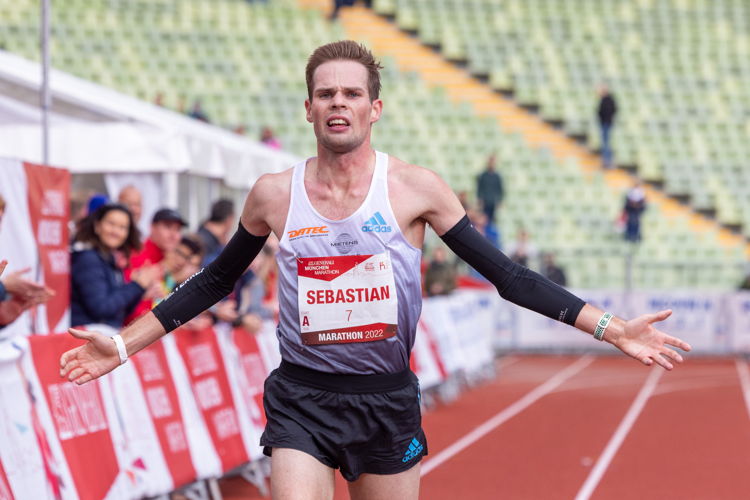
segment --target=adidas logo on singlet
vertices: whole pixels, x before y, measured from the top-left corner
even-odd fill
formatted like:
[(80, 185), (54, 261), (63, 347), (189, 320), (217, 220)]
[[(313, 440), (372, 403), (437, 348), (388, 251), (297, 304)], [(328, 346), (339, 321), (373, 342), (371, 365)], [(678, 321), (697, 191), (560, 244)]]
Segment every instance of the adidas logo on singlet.
[(383, 233), (392, 231), (392, 227), (386, 223), (380, 212), (376, 212), (370, 219), (365, 222), (361, 229), (364, 232), (381, 232)]
[(425, 447), (415, 438), (413, 438), (408, 447), (402, 460), (404, 463), (409, 461), (413, 459), (419, 455)]

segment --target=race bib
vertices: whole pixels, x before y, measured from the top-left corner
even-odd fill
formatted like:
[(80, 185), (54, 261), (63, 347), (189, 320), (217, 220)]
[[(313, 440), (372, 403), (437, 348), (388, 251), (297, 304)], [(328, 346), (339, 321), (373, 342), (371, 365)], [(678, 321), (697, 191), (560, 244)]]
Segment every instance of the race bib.
[(316, 345), (379, 341), (396, 335), (398, 306), (392, 265), (388, 252), (375, 255), (338, 256), (298, 258), (298, 298), (300, 329), (304, 345)]

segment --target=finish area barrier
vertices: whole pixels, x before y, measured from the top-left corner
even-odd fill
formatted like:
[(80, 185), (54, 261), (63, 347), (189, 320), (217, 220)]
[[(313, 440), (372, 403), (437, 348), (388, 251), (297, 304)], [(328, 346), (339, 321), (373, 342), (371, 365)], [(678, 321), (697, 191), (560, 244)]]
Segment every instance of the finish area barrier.
[[(35, 498), (110, 500), (159, 496), (194, 482), (219, 477), (242, 466), (259, 462), (263, 454), (258, 442), (265, 424), (262, 401), (264, 379), (280, 363), (275, 323), (267, 322), (258, 334), (222, 326), (197, 331), (182, 327), (133, 357), (110, 374), (81, 387), (59, 378), (59, 359), (62, 353), (82, 343), (66, 334), (16, 336), (0, 341), (0, 500)], [(410, 363), (424, 390), (449, 388), (456, 379), (469, 379), (492, 366), (496, 349), (534, 350), (615, 350), (608, 344), (594, 341), (591, 336), (503, 301), (493, 290), (461, 292), (425, 300)], [(670, 308), (675, 313), (659, 327), (692, 343), (694, 355), (750, 351), (750, 293), (696, 294), (686, 291), (631, 294), (577, 291), (579, 297), (623, 317)], [(88, 328), (113, 334), (94, 324)]]

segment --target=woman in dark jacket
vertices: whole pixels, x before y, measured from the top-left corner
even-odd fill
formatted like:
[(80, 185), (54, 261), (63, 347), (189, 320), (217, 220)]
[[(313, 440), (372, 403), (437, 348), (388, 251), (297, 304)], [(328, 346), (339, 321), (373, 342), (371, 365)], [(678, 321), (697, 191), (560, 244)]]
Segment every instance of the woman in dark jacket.
[(140, 248), (140, 235), (130, 212), (125, 206), (117, 204), (105, 204), (83, 220), (74, 238), (71, 271), (72, 290), (71, 305), (71, 325), (80, 325), (102, 323), (117, 328), (123, 327), (124, 318), (141, 299), (147, 288), (156, 281), (159, 270), (155, 266), (144, 267), (134, 272), (129, 283), (124, 283), (121, 263), (126, 263), (131, 252)]

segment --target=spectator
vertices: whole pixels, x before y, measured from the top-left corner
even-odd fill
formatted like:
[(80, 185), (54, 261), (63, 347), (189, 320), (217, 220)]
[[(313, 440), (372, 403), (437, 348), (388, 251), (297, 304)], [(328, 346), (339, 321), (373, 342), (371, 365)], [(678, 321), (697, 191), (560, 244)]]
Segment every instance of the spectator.
[(90, 197), (87, 203), (87, 216), (93, 214), (99, 208), (109, 202), (109, 199), (107, 195), (102, 193), (96, 193)]
[(477, 179), (477, 197), (481, 205), (482, 210), (486, 215), (488, 220), (488, 224), (494, 224), (496, 207), (502, 203), (504, 196), (504, 191), (502, 178), (496, 170), (496, 156), (493, 154), (488, 157), (485, 171), (480, 174)]
[(164, 96), (163, 92), (158, 92), (155, 97), (154, 99), (154, 103), (155, 105), (160, 107), (164, 107)]
[[(8, 274), (5, 279), (0, 280), (0, 328), (6, 326), (11, 323), (26, 310), (47, 300), (54, 295), (53, 291), (38, 283), (22, 278), (22, 275), (27, 273), (31, 270), (27, 268)], [(5, 200), (0, 194), (0, 226), (4, 215), (6, 204)], [(7, 265), (7, 261), (0, 261), (0, 276)]]
[(201, 244), (196, 236), (183, 235), (179, 243), (174, 249), (167, 251), (159, 265), (160, 271), (159, 290), (153, 294), (152, 301), (152, 307), (157, 304), (177, 287), (200, 269), (201, 262), (203, 251)]
[(636, 181), (633, 187), (626, 193), (624, 209), (625, 229), (624, 237), (626, 241), (637, 243), (641, 241), (641, 228), (640, 219), (646, 207), (646, 203), (645, 192), (640, 181)]
[(546, 252), (543, 256), (542, 274), (551, 281), (563, 287), (567, 286), (566, 276), (564, 270), (556, 264), (554, 252)]
[(437, 246), (433, 251), (432, 258), (425, 273), (425, 291), (428, 296), (445, 295), (450, 294), (456, 287), (456, 269), (454, 264), (448, 261), (448, 254), (445, 248), (441, 246)]
[[(131, 252), (140, 248), (140, 236), (131, 214), (125, 206), (117, 204), (105, 204), (83, 221), (74, 237), (73, 251), (71, 258), (71, 324), (76, 325), (102, 323), (117, 328), (122, 327), (126, 316), (135, 306), (147, 290), (155, 281), (159, 271), (151, 266), (145, 266), (133, 272), (129, 283), (124, 283), (122, 265)], [(121, 253), (125, 258), (118, 262), (117, 253)]]
[(118, 198), (118, 202), (122, 204), (128, 208), (136, 225), (139, 223), (142, 215), (142, 196), (140, 191), (133, 185), (126, 185), (119, 193)]
[(282, 146), (280, 142), (274, 135), (273, 130), (267, 126), (262, 129), (261, 138), (261, 142), (267, 146), (273, 149), (277, 150), (281, 150)]
[[(140, 252), (130, 256), (130, 267), (125, 271), (126, 279), (130, 280), (133, 272), (142, 267), (161, 263), (166, 253), (174, 250), (181, 241), (181, 230), (187, 224), (177, 210), (169, 208), (162, 208), (155, 213), (153, 217), (149, 236)], [(126, 324), (150, 310), (154, 298), (161, 296), (161, 288), (157, 283), (147, 291), (143, 299), (126, 319)]]
[(538, 256), (538, 251), (535, 245), (531, 242), (529, 233), (523, 228), (518, 230), (516, 241), (510, 244), (507, 250), (507, 254), (512, 261), (528, 268), (532, 267), (532, 262), (536, 260)]
[[(21, 275), (29, 271), (29, 269), (23, 269), (23, 270), (12, 273), (6, 278), (0, 281), (0, 329), (8, 325), (14, 321), (25, 311), (33, 307), (46, 301), (55, 294), (53, 291), (39, 284), (21, 278)], [(7, 265), (7, 261), (0, 261), (0, 276)]]
[[(9, 297), (0, 280), (0, 330), (17, 319), (24, 310), (24, 304), (19, 300)], [(4, 270), (7, 265), (7, 261), (0, 261), (0, 278), (2, 275)]]
[[(355, 0), (333, 0), (333, 5), (331, 13), (329, 15), (329, 20), (334, 20), (338, 18), (338, 14), (341, 8), (347, 6), (352, 6), (355, 4)], [(365, 7), (370, 8), (372, 5), (372, 0), (364, 0), (363, 3)]]
[(204, 250), (204, 255), (203, 266), (208, 265), (221, 251), (228, 240), (230, 234), (235, 227), (235, 217), (236, 215), (233, 201), (226, 199), (219, 199), (212, 205), (209, 219), (200, 226), (197, 233), (202, 243)]
[(234, 294), (237, 304), (238, 319), (234, 323), (251, 333), (259, 333), (263, 320), (273, 320), (275, 316), (275, 308), (269, 304), (269, 298), (275, 289), (273, 285), (276, 266), (274, 255), (276, 246), (269, 240), (247, 270), (240, 278), (236, 284)]
[(601, 85), (599, 89), (599, 94), (598, 117), (601, 135), (601, 149), (604, 168), (613, 168), (613, 155), (611, 147), (611, 132), (614, 122), (615, 116), (617, 112), (617, 107), (615, 99), (606, 85)]
[(196, 99), (194, 103), (192, 108), (188, 114), (191, 118), (208, 123), (210, 123), (210, 120), (208, 116), (204, 111), (202, 107), (202, 103), (200, 99)]
[(165, 263), (165, 273), (171, 276), (174, 282), (173, 286), (169, 288), (170, 292), (177, 286), (185, 281), (191, 276), (201, 269), (201, 264), (204, 251), (202, 246), (198, 237), (194, 235), (184, 235), (181, 240), (180, 243), (172, 254), (175, 256), (172, 258), (178, 261), (174, 264), (170, 263)]

